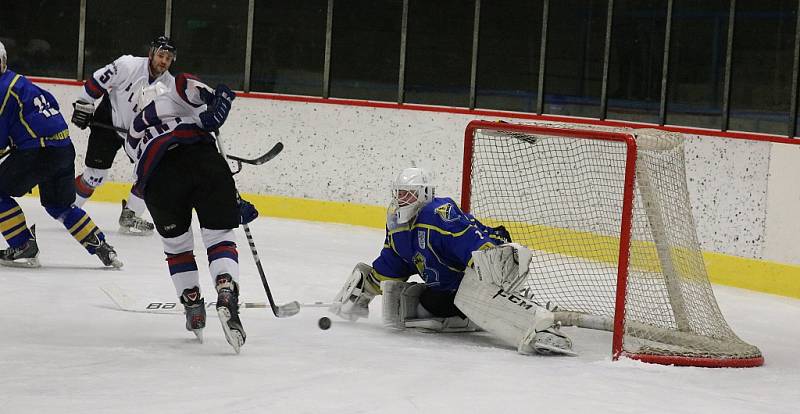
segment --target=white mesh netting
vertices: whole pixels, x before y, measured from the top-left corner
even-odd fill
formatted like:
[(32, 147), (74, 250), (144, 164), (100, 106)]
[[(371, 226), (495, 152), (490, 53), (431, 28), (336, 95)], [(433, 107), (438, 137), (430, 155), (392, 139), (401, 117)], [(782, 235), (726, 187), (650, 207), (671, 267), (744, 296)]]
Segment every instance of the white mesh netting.
[(472, 159), (465, 162), (471, 184), (466, 193), (472, 214), (488, 224), (504, 224), (515, 240), (534, 250), (531, 276), (523, 286), (526, 293), (540, 303), (550, 302), (560, 307), (563, 322), (581, 326), (613, 330), (618, 287), (618, 269), (627, 155), (626, 142), (587, 138), (585, 131), (601, 130), (634, 134), (638, 148), (634, 181), (632, 225), (626, 281), (623, 351), (627, 355), (723, 360), (708, 365), (725, 365), (724, 361), (758, 360), (762, 357), (758, 348), (741, 341), (730, 328), (719, 309), (711, 287), (697, 239), (685, 177), (682, 135), (658, 130), (637, 130), (578, 126), (571, 124), (534, 124), (569, 131), (566, 137), (542, 131), (530, 132), (507, 132), (502, 123), (484, 124), (471, 135)]

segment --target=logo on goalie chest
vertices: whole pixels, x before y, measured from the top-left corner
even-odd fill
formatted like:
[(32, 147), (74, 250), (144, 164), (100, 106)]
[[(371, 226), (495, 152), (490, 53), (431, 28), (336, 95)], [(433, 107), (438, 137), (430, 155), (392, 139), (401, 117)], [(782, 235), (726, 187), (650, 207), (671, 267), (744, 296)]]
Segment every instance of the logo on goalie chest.
[(418, 245), (420, 249), (426, 249), (426, 232), (424, 231), (418, 231), (417, 233)]

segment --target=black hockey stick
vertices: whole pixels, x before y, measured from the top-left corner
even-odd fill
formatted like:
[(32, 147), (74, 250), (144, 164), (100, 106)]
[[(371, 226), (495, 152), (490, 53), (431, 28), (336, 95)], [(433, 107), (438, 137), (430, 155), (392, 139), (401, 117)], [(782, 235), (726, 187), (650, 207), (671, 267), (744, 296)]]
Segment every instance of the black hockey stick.
[[(296, 314), (300, 311), (300, 302), (293, 301), (283, 305), (276, 305), (269, 286), (250, 230), (248, 224), (241, 225), (245, 232), (251, 252), (258, 270), (270, 307), (274, 315), (279, 318), (283, 318), (292, 316)], [(221, 134), (217, 131), (216, 136), (216, 140), (218, 148), (223, 157), (228, 158), (223, 145), (220, 139)], [(276, 155), (282, 150), (283, 146), (280, 142), (272, 149), (279, 148), (269, 159), (273, 158)], [(237, 198), (240, 198), (238, 190), (236, 190)], [(258, 158), (265, 157), (269, 152), (263, 156)], [(263, 160), (261, 163), (267, 162)]]
[(122, 133), (127, 134), (129, 131), (126, 129), (112, 125), (103, 123), (101, 122), (91, 121), (90, 126), (93, 126), (105, 129), (113, 130)]
[(256, 165), (260, 165), (265, 163), (269, 161), (278, 155), (282, 151), (284, 146), (281, 142), (278, 142), (266, 153), (256, 158), (252, 159), (247, 159), (232, 155), (225, 155), (226, 158), (236, 162), (237, 166), (236, 170), (231, 173), (235, 175), (242, 170), (242, 164)]
[[(278, 142), (268, 151), (264, 154), (254, 159), (248, 159), (232, 155), (225, 155), (226, 158), (236, 162), (237, 167), (233, 174), (238, 174), (242, 169), (242, 164), (260, 165), (269, 161), (278, 155), (282, 151), (284, 146), (281, 142)], [(91, 121), (91, 126), (94, 126), (105, 129), (112, 130), (122, 133), (127, 134), (129, 131), (123, 128), (101, 122)], [(0, 157), (1, 159), (4, 153), (0, 153)]]

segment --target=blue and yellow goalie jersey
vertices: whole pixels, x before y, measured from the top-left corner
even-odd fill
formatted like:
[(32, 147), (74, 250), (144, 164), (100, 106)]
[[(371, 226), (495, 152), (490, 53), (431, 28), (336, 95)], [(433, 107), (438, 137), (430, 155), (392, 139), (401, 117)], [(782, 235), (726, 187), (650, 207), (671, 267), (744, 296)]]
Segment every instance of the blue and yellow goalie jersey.
[(0, 75), (0, 149), (10, 146), (20, 149), (26, 149), (53, 146), (57, 147), (71, 145), (68, 127), (62, 115), (59, 111), (59, 106), (53, 95), (30, 82), (27, 78), (12, 71), (8, 70)]
[(425, 282), (429, 289), (442, 291), (457, 291), (467, 266), (471, 265), (472, 252), (509, 241), (508, 233), (502, 227), (497, 229), (485, 226), (470, 215), (462, 212), (452, 199), (437, 197), (419, 211), (415, 219), (410, 222), (392, 229), (387, 226), (383, 249), (372, 265), (378, 280), (406, 279), (417, 273)]

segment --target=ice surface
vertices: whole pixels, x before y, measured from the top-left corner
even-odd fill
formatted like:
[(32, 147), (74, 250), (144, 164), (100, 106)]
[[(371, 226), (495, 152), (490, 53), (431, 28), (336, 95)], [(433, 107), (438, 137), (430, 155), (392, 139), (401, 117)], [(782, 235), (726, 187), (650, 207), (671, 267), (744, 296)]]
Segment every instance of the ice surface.
[[(132, 413), (249, 412), (272, 413), (485, 413), (524, 412), (554, 414), (581, 413), (797, 413), (800, 406), (800, 359), (795, 355), (800, 344), (800, 301), (720, 286), (714, 288), (727, 321), (743, 339), (760, 347), (767, 361), (763, 367), (747, 369), (710, 369), (651, 365), (629, 360), (611, 362), (609, 333), (569, 328), (579, 358), (522, 356), (484, 334), (429, 334), (387, 331), (380, 325), (380, 299), (373, 302), (371, 319), (351, 323), (332, 318), (333, 326), (325, 332), (317, 327), (317, 320), (326, 314), (325, 308), (305, 308), (293, 318), (277, 319), (266, 309), (248, 309), (241, 314), (248, 337), (240, 355), (234, 355), (211, 312), (204, 345), (198, 344), (191, 333), (184, 330), (183, 316), (130, 313), (116, 310), (98, 286), (112, 281), (131, 295), (152, 300), (176, 300), (158, 236), (146, 238), (118, 235), (116, 222), (120, 211), (118, 205), (90, 202), (85, 206), (116, 248), (126, 267), (119, 271), (104, 269), (97, 258), (87, 255), (59, 224), (48, 217), (33, 197), (20, 200), (30, 224), (37, 223), (42, 269), (0, 268), (0, 284), (4, 287), (0, 318), (0, 413)], [(262, 218), (250, 224), (274, 295), (278, 303), (330, 301), (357, 261), (371, 262), (384, 240), (381, 230), (330, 224)], [(263, 302), (264, 293), (243, 234), (239, 232), (242, 299)], [(205, 253), (197, 229), (196, 251), (204, 291), (212, 297)]]

